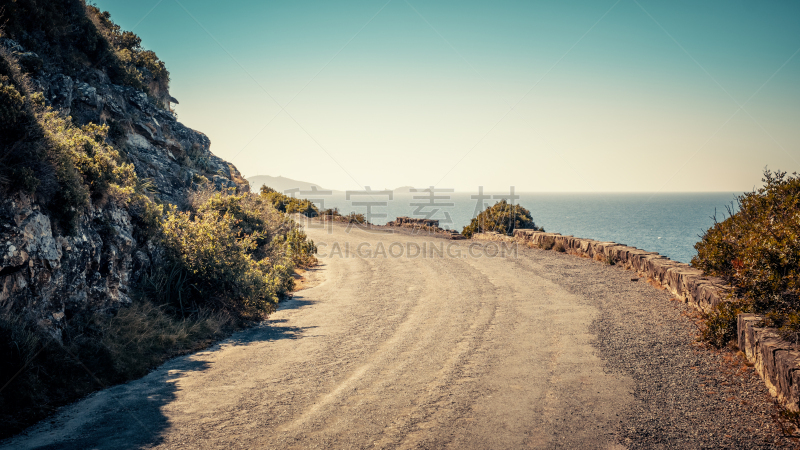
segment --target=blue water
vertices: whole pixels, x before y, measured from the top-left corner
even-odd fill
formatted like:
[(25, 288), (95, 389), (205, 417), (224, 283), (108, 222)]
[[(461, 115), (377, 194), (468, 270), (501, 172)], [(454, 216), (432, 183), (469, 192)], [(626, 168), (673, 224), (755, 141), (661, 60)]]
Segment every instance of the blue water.
[[(719, 218), (734, 199), (734, 193), (519, 193), (517, 203), (530, 210), (536, 225), (544, 227), (546, 231), (605, 241), (611, 241), (659, 253), (677, 261), (688, 263), (696, 253), (694, 245), (705, 230), (712, 226), (715, 208)], [(371, 209), (370, 222), (381, 225), (399, 216), (425, 218), (429, 212), (438, 209), (437, 213), (427, 218), (439, 219), (442, 227), (460, 231), (474, 217), (478, 201), (471, 198), (471, 193), (435, 193), (449, 198), (433, 200), (437, 204), (452, 203), (452, 206), (426, 206), (416, 213), (414, 203), (431, 203), (428, 198), (414, 200), (414, 196), (431, 195), (423, 193), (393, 194), (391, 201), (386, 195), (352, 196), (348, 202), (343, 193), (324, 197), (323, 208), (338, 207), (342, 213), (355, 212), (365, 214)], [(374, 202), (373, 206), (353, 205), (359, 202)], [(492, 204), (498, 200), (490, 199), (485, 203)]]

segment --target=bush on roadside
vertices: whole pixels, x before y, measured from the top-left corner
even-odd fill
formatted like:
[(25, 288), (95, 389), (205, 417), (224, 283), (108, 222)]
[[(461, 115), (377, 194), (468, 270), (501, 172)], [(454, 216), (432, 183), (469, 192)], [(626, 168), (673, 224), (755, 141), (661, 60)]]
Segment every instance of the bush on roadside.
[(318, 261), (314, 256), (317, 252), (317, 248), (313, 241), (307, 238), (306, 234), (298, 228), (293, 228), (285, 235), (285, 249), (287, 255), (295, 266), (304, 268), (316, 265)]
[[(695, 246), (699, 254), (692, 259), (692, 265), (709, 275), (721, 277), (734, 287), (733, 297), (739, 299), (736, 303), (736, 312), (752, 312), (765, 315), (768, 326), (778, 327), (781, 334), (794, 340), (800, 330), (798, 315), (800, 308), (800, 177), (796, 174), (789, 176), (784, 172), (764, 171), (764, 186), (754, 191), (737, 197), (737, 212), (729, 211), (729, 217), (721, 222), (716, 222)], [(709, 328), (721, 329), (726, 327), (734, 331), (713, 331), (713, 335), (727, 336), (735, 332), (736, 322), (731, 305), (721, 305), (708, 318)], [(719, 339), (709, 339), (716, 345), (720, 343)]]
[(555, 245), (555, 238), (551, 236), (547, 236), (545, 237), (539, 241), (538, 246), (540, 249), (547, 250), (551, 250)]
[(289, 293), (295, 284), (292, 275), (294, 267), (314, 265), (316, 247), (292, 221), (276, 210), (261, 197), (247, 193), (236, 195), (217, 193), (207, 193), (195, 196), (193, 209), (187, 212), (168, 211), (164, 222), (163, 240), (170, 271), (177, 271), (186, 287), (181, 294), (173, 297), (172, 306), (179, 308), (182, 314), (202, 308), (230, 311), (244, 318), (253, 319), (263, 318), (274, 310), (280, 297)]
[(473, 218), (470, 224), (464, 227), (462, 234), (469, 239), (474, 233), (495, 232), (511, 236), (515, 229), (531, 229), (541, 231), (545, 230), (541, 227), (537, 227), (531, 217), (530, 211), (520, 205), (513, 205), (506, 202), (506, 200), (502, 200), (482, 212), (475, 218)]
[(291, 197), (276, 191), (266, 185), (262, 185), (260, 192), (261, 197), (269, 201), (276, 210), (287, 213), (299, 213), (309, 217), (315, 217), (319, 215), (318, 208), (309, 200)]
[(326, 220), (332, 220), (351, 224), (366, 225), (370, 224), (364, 215), (359, 213), (352, 212), (346, 215), (342, 215), (336, 207), (332, 209), (323, 210), (319, 213), (320, 217)]
[(718, 304), (714, 311), (706, 317), (705, 326), (702, 330), (700, 338), (718, 348), (725, 347), (728, 343), (737, 339), (737, 318), (740, 313), (750, 309), (747, 304), (740, 301), (729, 301)]

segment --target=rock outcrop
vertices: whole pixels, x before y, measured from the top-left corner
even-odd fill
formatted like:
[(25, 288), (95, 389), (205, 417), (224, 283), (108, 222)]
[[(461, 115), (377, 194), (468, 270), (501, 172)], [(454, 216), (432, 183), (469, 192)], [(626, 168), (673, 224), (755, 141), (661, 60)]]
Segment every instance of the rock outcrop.
[(112, 133), (124, 134), (124, 149), (134, 166), (139, 177), (152, 180), (162, 200), (178, 205), (184, 204), (188, 190), (197, 187), (198, 181), (208, 177), (219, 189), (235, 188), (249, 190), (249, 185), (232, 165), (212, 154), (208, 137), (181, 124), (173, 113), (160, 107), (145, 93), (131, 87), (114, 85), (101, 70), (86, 70), (80, 79), (75, 79), (63, 74), (42, 75), (35, 78), (35, 85), (44, 92), (50, 105), (73, 117), (77, 124), (95, 123), (108, 124), (113, 127)]
[[(0, 305), (6, 308), (13, 308), (37, 319), (40, 326), (57, 338), (62, 320), (68, 315), (81, 312), (110, 310), (129, 302), (128, 294), (133, 276), (135, 243), (130, 215), (116, 206), (92, 207), (83, 215), (73, 235), (54, 235), (50, 219), (26, 194), (18, 194), (0, 203), (0, 253)], [(139, 250), (140, 262), (148, 259)]]
[[(35, 321), (55, 338), (59, 338), (62, 322), (75, 314), (112, 311), (129, 302), (131, 289), (160, 252), (152, 242), (137, 241), (131, 212), (113, 202), (94, 201), (79, 215), (75, 230), (68, 234), (60, 232), (35, 196), (19, 192), (0, 196), (0, 309), (24, 314)], [(78, 125), (93, 123), (110, 125), (109, 139), (134, 166), (139, 179), (148, 182), (161, 201), (185, 207), (191, 192), (209, 183), (220, 190), (249, 191), (249, 185), (232, 165), (212, 154), (208, 137), (181, 124), (174, 114), (143, 92), (133, 88), (113, 84), (102, 70), (88, 68), (78, 74), (50, 73), (39, 69), (30, 79), (33, 89), (43, 94), (47, 105), (70, 117)], [(35, 61), (17, 42), (3, 38), (0, 45), (19, 59), (23, 56)]]

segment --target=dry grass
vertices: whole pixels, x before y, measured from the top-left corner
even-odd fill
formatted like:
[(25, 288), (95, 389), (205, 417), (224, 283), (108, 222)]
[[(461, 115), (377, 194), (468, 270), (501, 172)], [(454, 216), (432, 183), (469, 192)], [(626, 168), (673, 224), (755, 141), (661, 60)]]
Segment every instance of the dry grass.
[(662, 285), (659, 281), (649, 276), (646, 280), (647, 283), (656, 288), (660, 290), (666, 290), (666, 287)]
[(0, 425), (0, 438), (10, 436), (46, 417), (59, 407), (72, 402), (94, 391), (143, 376), (169, 358), (202, 349), (243, 325), (226, 313), (201, 311), (184, 318), (173, 316), (149, 300), (139, 299), (129, 306), (121, 308), (113, 317), (97, 314), (90, 316), (75, 316), (67, 319), (61, 343), (43, 333), (37, 326), (19, 315), (0, 314)]
[(105, 322), (101, 330), (102, 343), (110, 352), (116, 371), (126, 378), (131, 379), (140, 377), (169, 358), (204, 348), (215, 340), (225, 336), (235, 323), (231, 315), (224, 312), (203, 311), (183, 319), (170, 316), (160, 307), (147, 300), (143, 300), (121, 309), (117, 315)]
[(539, 241), (538, 246), (540, 249), (547, 250), (551, 250), (555, 245), (555, 239), (549, 236)]

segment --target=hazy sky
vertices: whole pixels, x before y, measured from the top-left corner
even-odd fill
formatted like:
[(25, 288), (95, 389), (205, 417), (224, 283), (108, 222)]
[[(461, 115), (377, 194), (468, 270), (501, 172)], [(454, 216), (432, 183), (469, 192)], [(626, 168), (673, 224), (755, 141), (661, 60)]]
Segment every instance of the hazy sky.
[(119, 25), (140, 35), (146, 48), (155, 50), (171, 72), (171, 93), (181, 102), (177, 109), (181, 122), (210, 136), (213, 153), (235, 164), (246, 177), (262, 174), (306, 180), (335, 189), (429, 185), (472, 192), (479, 186), (498, 191), (513, 185), (520, 191), (745, 191), (760, 183), (763, 167), (800, 172), (800, 2), (686, 1), (495, 1), (491, 2), (392, 0), (338, 2), (318, 1), (96, 0)]

